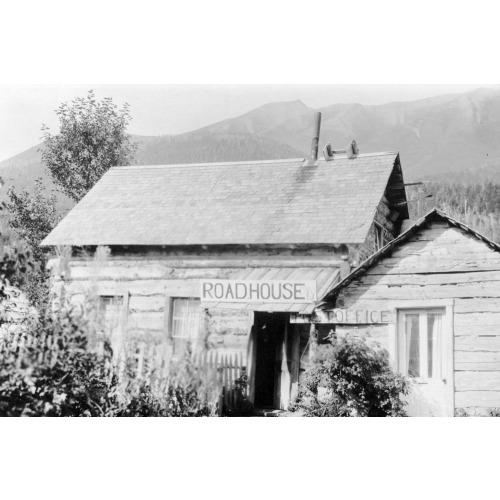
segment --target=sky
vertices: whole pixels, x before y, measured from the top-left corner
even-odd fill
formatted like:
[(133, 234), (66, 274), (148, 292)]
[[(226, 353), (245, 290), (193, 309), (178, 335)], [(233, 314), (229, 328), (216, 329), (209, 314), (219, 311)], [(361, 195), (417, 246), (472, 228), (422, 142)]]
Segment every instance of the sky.
[(126, 102), (130, 105), (132, 120), (129, 127), (129, 133), (141, 135), (154, 135), (177, 134), (197, 129), (215, 122), (239, 115), (270, 102), (300, 100), (310, 107), (318, 108), (338, 103), (355, 102), (368, 105), (374, 105), (397, 101), (409, 101), (444, 94), (465, 92), (481, 87), (494, 87), (497, 85), (466, 84), (392, 85), (379, 84), (321, 85), (159, 85), (0, 85), (0, 162), (40, 143), (42, 123), (48, 125), (53, 133), (57, 132), (58, 123), (55, 113), (60, 104), (86, 94), (92, 88), (98, 98), (109, 97), (119, 106)]

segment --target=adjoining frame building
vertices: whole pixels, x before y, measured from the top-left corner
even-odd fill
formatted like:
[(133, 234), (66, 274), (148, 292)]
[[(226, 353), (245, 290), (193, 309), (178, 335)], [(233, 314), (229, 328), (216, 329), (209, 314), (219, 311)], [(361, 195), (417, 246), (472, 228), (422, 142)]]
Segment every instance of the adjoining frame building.
[(500, 408), (500, 246), (482, 235), (438, 210), (434, 209), (399, 236), (366, 260), (326, 294), (312, 316), (307, 321), (335, 330), (337, 334), (365, 335), (389, 351), (394, 367), (405, 375), (409, 375), (414, 382), (409, 401), (408, 414), (415, 416), (449, 416), (465, 414), (484, 414)]

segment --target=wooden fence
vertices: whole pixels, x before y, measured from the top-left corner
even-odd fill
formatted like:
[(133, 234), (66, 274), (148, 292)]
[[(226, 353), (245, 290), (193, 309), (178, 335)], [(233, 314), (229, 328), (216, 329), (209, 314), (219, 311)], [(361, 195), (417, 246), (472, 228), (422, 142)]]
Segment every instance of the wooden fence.
[[(218, 413), (234, 409), (238, 403), (238, 399), (248, 395), (246, 383), (246, 355), (242, 352), (227, 352), (212, 350), (199, 350), (189, 354), (181, 354), (174, 356), (169, 345), (137, 341), (114, 346), (110, 362), (110, 377), (116, 374), (119, 385), (131, 380), (148, 384), (160, 391), (177, 382), (176, 377), (182, 375), (176, 371), (183, 365), (188, 372), (202, 380), (206, 397), (217, 400)], [(14, 354), (16, 358), (16, 363), (19, 367), (30, 351), (35, 352), (39, 363), (55, 364), (61, 351), (60, 340), (54, 336), (44, 336), (36, 337), (21, 330), (15, 332), (7, 333), (0, 337), (0, 362), (7, 353)], [(88, 351), (104, 354), (105, 341), (99, 338), (89, 343)]]

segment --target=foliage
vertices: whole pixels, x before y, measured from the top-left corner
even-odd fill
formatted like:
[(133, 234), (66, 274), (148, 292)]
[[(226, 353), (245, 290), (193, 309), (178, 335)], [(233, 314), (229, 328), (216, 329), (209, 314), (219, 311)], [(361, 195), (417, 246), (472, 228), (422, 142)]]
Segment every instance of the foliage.
[(32, 257), (29, 251), (16, 247), (2, 247), (0, 258), (0, 302), (6, 299), (6, 286), (19, 286), (27, 273), (31, 271), (33, 267)]
[(38, 246), (41, 242), (57, 224), (58, 218), (56, 207), (56, 201), (54, 196), (45, 197), (45, 188), (41, 179), (36, 179), (33, 193), (25, 189), (18, 194), (11, 188), (8, 193), (10, 201), (6, 206), (9, 212), (8, 224), (29, 247), (33, 260), (33, 266), (20, 279), (18, 285), (26, 294), (31, 303), (43, 311), (48, 305), (50, 287), (49, 283), (50, 273), (46, 270), (47, 256), (51, 249)]
[[(188, 353), (177, 362), (171, 364), (167, 379), (161, 384), (155, 384), (153, 378), (136, 380), (131, 372), (125, 373), (123, 378), (118, 376), (119, 369), (113, 362), (113, 350), (110, 342), (106, 340), (102, 351), (95, 349), (97, 324), (92, 314), (84, 309), (63, 309), (57, 314), (46, 315), (41, 319), (37, 318), (25, 325), (27, 338), (34, 339), (22, 353), (16, 343), (7, 337), (0, 338), (0, 416), (206, 416), (216, 414), (217, 397), (211, 394), (202, 377), (190, 363)], [(42, 348), (38, 340), (48, 338), (47, 347)]]
[[(409, 204), (410, 210), (410, 218), (415, 219), (420, 218), (436, 206), (450, 216), (466, 224), (471, 228), (500, 243), (500, 184), (489, 181), (480, 183), (474, 182), (469, 178), (467, 182), (431, 182), (422, 186), (407, 188), (407, 196), (409, 200), (419, 200)], [(433, 194), (432, 198), (421, 199), (428, 194)]]
[(171, 363), (168, 378), (165, 385), (156, 386), (148, 380), (135, 381), (131, 378), (128, 383), (126, 400), (117, 416), (192, 417), (211, 416), (217, 413), (217, 397), (209, 392), (211, 388), (207, 386), (202, 374), (190, 362), (191, 353), (188, 347), (179, 359)]
[(307, 370), (299, 387), (298, 396), (291, 406), (291, 411), (301, 411), (306, 416), (333, 416), (338, 417), (361, 416), (373, 417), (388, 416), (405, 416), (403, 396), (409, 391), (409, 384), (406, 378), (394, 372), (390, 367), (388, 354), (386, 350), (370, 346), (364, 338), (358, 339), (347, 336), (338, 338), (333, 337), (330, 343), (316, 346), (316, 350), (311, 367)]
[(254, 406), (246, 396), (248, 384), (248, 377), (244, 371), (241, 376), (234, 381), (233, 386), (229, 388), (232, 400), (235, 401), (231, 408), (223, 406), (222, 411), (222, 416), (233, 417), (243, 417), (252, 415), (254, 408)]
[(25, 189), (18, 195), (11, 187), (8, 193), (11, 202), (7, 204), (10, 215), (9, 224), (30, 247), (34, 257), (38, 261), (42, 260), (47, 251), (39, 246), (41, 242), (52, 230), (58, 221), (56, 209), (56, 202), (54, 196), (46, 197), (43, 181), (40, 178), (35, 181), (35, 186), (32, 193)]
[(36, 271), (36, 266), (34, 263), (31, 252), (23, 246), (3, 246), (0, 255), (0, 326), (6, 323), (10, 323), (20, 315), (28, 314), (30, 308), (23, 304), (23, 299), (19, 300), (19, 289), (22, 289), (30, 275)]
[(46, 316), (29, 326), (29, 334), (37, 338), (49, 337), (54, 349), (42, 351), (34, 345), (28, 348), (25, 354), (21, 356), (16, 350), (15, 344), (10, 344), (6, 340), (0, 372), (0, 416), (105, 416), (113, 413), (117, 405), (117, 393), (113, 390), (116, 386), (115, 378), (110, 370), (111, 349), (107, 343), (102, 355), (88, 349), (90, 326), (82, 314), (74, 311), (62, 311), (58, 316)]
[(63, 103), (56, 112), (60, 125), (59, 135), (52, 135), (47, 126), (43, 126), (44, 136), (44, 147), (42, 151), (42, 160), (45, 164), (54, 183), (61, 188), (64, 193), (76, 201), (80, 200), (94, 185), (109, 168), (132, 163), (135, 149), (126, 130), (131, 118), (126, 104), (119, 110), (110, 97), (99, 101), (95, 98), (93, 91), (89, 91), (85, 98), (77, 98), (69, 104)]

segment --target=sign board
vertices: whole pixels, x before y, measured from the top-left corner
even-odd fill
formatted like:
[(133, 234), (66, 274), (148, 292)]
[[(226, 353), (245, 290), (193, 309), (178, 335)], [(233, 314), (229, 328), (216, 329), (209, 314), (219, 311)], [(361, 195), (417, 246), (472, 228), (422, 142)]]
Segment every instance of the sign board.
[(275, 280), (201, 280), (201, 289), (200, 296), (202, 302), (235, 302), (302, 303), (314, 303), (316, 300), (316, 282), (312, 280), (297, 281)]
[(395, 312), (388, 310), (353, 309), (352, 309), (333, 309), (329, 310), (317, 310), (312, 314), (311, 323), (340, 324), (374, 324), (395, 323)]

